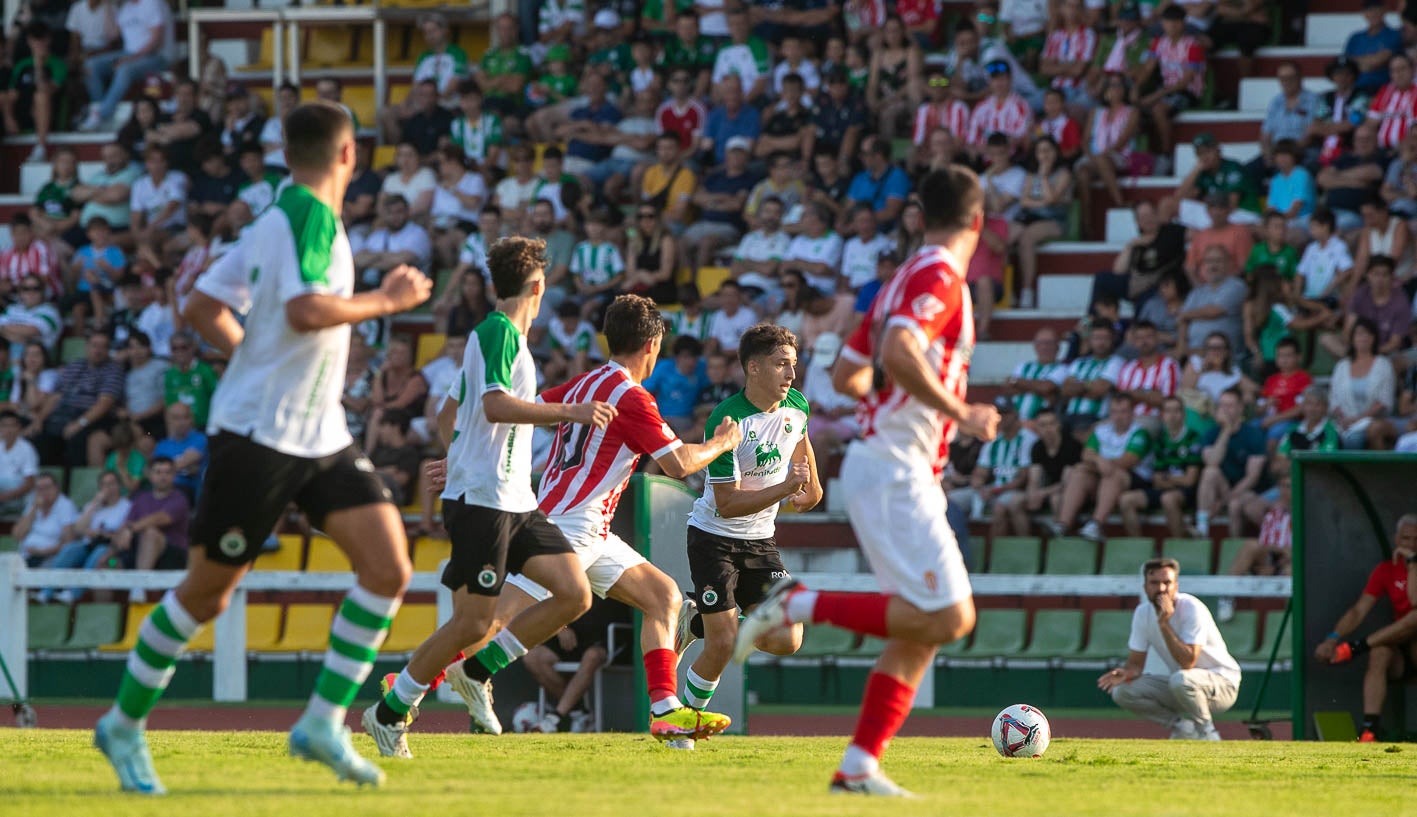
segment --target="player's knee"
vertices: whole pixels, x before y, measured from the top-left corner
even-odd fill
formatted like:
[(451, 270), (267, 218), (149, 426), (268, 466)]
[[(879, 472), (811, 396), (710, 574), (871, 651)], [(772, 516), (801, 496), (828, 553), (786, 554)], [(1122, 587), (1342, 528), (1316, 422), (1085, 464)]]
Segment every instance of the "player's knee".
[(1194, 690), (1195, 683), (1187, 671), (1183, 670), (1178, 670), (1170, 675), (1168, 679), (1168, 684), (1173, 693), (1188, 693)]
[(777, 631), (757, 645), (760, 650), (769, 654), (777, 656), (787, 656), (795, 654), (802, 644), (803, 632), (802, 625), (798, 624), (788, 629)]
[(578, 618), (590, 609), (593, 599), (591, 589), (583, 573), (578, 572), (563, 577), (546, 588), (552, 595), (552, 601), (562, 608), (569, 622)]
[(1379, 645), (1371, 647), (1369, 655), (1368, 665), (1370, 669), (1374, 669), (1385, 670), (1397, 653), (1392, 647)]
[(931, 643), (941, 645), (953, 643), (966, 636), (973, 630), (975, 623), (975, 612), (972, 604), (962, 604), (928, 615), (924, 633), (925, 639)]
[(598, 669), (608, 663), (608, 652), (604, 646), (597, 644), (586, 649), (582, 655), (580, 662), (582, 669), (588, 668), (592, 670)]
[(412, 567), (407, 555), (401, 553), (398, 557), (379, 561), (367, 567), (361, 573), (359, 577), (360, 584), (376, 594), (388, 597), (401, 596), (412, 578)]

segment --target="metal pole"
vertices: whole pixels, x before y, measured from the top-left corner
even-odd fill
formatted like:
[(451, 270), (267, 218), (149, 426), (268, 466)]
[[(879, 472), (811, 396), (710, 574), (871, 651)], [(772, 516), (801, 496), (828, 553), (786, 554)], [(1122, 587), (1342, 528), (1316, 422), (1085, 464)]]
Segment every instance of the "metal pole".
[(376, 111), (381, 112), (384, 106), (391, 103), (387, 98), (388, 89), (387, 74), (386, 34), (386, 22), (377, 10), (373, 20), (374, 78), (374, 86)]
[(27, 607), (26, 590), (19, 586), (19, 576), (26, 569), (23, 558), (17, 553), (0, 554), (0, 620), (6, 623), (0, 627), (0, 657), (12, 671), (16, 698), (22, 700), (28, 697), (27, 644)]
[(247, 591), (239, 586), (233, 593), (229, 607), (215, 622), (213, 697), (214, 701), (245, 701), (247, 696), (246, 635)]
[(200, 29), (198, 21), (194, 15), (188, 15), (188, 49), (189, 77), (199, 80), (201, 76), (201, 66)]
[(283, 20), (278, 16), (272, 20), (273, 42), (273, 89), (278, 89), (283, 77), (285, 61), (284, 34)]
[(290, 20), (286, 22), (289, 26), (288, 36), (290, 64), (288, 72), (290, 81), (298, 87), (300, 83), (300, 45), (301, 27), (298, 20)]

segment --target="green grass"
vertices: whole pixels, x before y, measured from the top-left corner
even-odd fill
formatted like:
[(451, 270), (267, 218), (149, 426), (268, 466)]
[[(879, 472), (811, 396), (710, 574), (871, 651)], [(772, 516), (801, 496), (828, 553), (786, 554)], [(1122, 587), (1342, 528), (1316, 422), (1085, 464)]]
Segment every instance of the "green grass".
[[(156, 732), (151, 738), (158, 769), (172, 794), (160, 800), (116, 796), (115, 778), (84, 732), (68, 730), (5, 730), (0, 779), (0, 812), (37, 817), (52, 815), (258, 815), (410, 817), (441, 814), (614, 816), (688, 813), (718, 815), (934, 815), (943, 814), (1154, 815), (1357, 814), (1406, 813), (1410, 806), (1412, 756), (1399, 746), (1270, 742), (1178, 743), (1155, 741), (1056, 740), (1042, 760), (1004, 760), (982, 739), (900, 739), (892, 745), (885, 766), (895, 779), (924, 798), (910, 805), (826, 796), (826, 783), (842, 748), (841, 738), (720, 738), (692, 753), (668, 752), (645, 736), (605, 735), (476, 737), (414, 734), (415, 761), (382, 761), (390, 777), (384, 789), (360, 791), (338, 783), (321, 767), (284, 758), (284, 734), (249, 732)], [(372, 755), (372, 742), (357, 735), (357, 748)]]

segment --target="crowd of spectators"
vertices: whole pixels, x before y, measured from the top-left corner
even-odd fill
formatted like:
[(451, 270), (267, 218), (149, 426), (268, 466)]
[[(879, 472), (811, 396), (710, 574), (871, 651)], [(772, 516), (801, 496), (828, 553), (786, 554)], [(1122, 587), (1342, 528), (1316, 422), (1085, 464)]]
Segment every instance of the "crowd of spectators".
[[(743, 380), (734, 351), (742, 331), (762, 320), (789, 326), (802, 341), (801, 387), (814, 404), (810, 435), (825, 458), (857, 434), (851, 403), (832, 392), (826, 370), (886, 279), (922, 244), (923, 218), (911, 188), (929, 170), (957, 162), (977, 169), (986, 191), (984, 236), (967, 272), (980, 342), (992, 338), (995, 304), (1036, 308), (1041, 247), (1064, 237), (1099, 237), (1095, 204), (1123, 205), (1128, 178), (1170, 171), (1178, 114), (1211, 103), (1208, 54), (1236, 45), (1244, 68), (1270, 36), (1268, 5), (1248, 0), (1220, 3), (979, 0), (964, 16), (946, 17), (937, 2), (541, 1), (535, 35), (513, 14), (494, 18), (487, 52), (467, 54), (440, 13), (423, 15), (412, 37), (422, 46), (409, 88), (362, 127), (357, 170), (341, 212), (362, 290), (402, 263), (440, 279), (430, 315), (446, 346), (420, 368), (414, 343), (380, 320), (356, 328), (345, 383), (346, 420), (401, 503), (423, 507), (418, 533), (439, 534), (432, 496), (419, 493), (419, 462), (441, 451), (435, 417), (461, 360), (466, 336), (494, 307), (485, 250), (504, 234), (546, 240), (548, 293), (528, 339), (547, 387), (603, 361), (597, 330), (604, 305), (621, 291), (649, 295), (665, 307), (671, 335), (648, 386), (677, 433), (699, 435), (709, 410)], [(1282, 458), (1297, 447), (1417, 448), (1413, 310), (1417, 192), (1417, 92), (1409, 54), (1417, 29), (1387, 30), (1378, 6), (1368, 2), (1368, 26), (1328, 68), (1334, 91), (1305, 92), (1298, 64), (1283, 64), (1249, 164), (1232, 161), (1208, 132), (1192, 138), (1197, 162), (1162, 202), (1135, 205), (1137, 235), (1096, 278), (1090, 313), (1070, 335), (1046, 327), (1006, 388), (1002, 437), (985, 448), (960, 439), (948, 478), (962, 508), (993, 515), (994, 531), (1025, 533), (1039, 516), (1055, 531), (1097, 536), (1114, 510), (1132, 532), (1146, 511), (1162, 511), (1173, 534), (1208, 533), (1211, 518), (1228, 517), (1231, 535), (1245, 534), (1281, 503)], [(22, 548), (34, 563), (160, 565), (186, 544), (172, 530), (201, 481), (206, 413), (223, 363), (186, 330), (179, 311), (196, 277), (284, 192), (281, 117), (303, 94), (286, 84), (268, 104), (211, 59), (198, 77), (168, 76), (173, 12), (160, 0), (28, 3), (8, 42), (0, 115), (7, 132), (35, 131), (31, 160), (51, 163), (52, 179), (10, 224), (12, 244), (0, 258), (0, 509), (25, 522)], [(136, 509), (108, 531), (47, 494), (44, 466), (104, 468), (102, 509), (124, 498)], [(115, 133), (96, 171), (80, 175), (76, 154), (48, 137), (67, 126)], [(322, 77), (314, 95), (341, 105), (341, 81)], [(56, 363), (64, 337), (85, 339), (83, 352)], [(386, 166), (374, 167), (374, 141), (395, 147)], [(129, 119), (112, 121), (120, 101), (137, 93)]]

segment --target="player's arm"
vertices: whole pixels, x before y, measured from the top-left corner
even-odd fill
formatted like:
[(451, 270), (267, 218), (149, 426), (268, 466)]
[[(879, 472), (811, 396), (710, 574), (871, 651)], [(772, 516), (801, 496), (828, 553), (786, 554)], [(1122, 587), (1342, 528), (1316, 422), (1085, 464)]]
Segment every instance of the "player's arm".
[(914, 398), (958, 423), (961, 431), (985, 441), (993, 439), (999, 416), (992, 405), (973, 407), (946, 390), (938, 375), (926, 361), (915, 327), (892, 321), (887, 327), (881, 353), (882, 365), (892, 380)]
[(244, 329), (227, 304), (198, 289), (193, 288), (182, 312), (182, 317), (206, 342), (220, 351), (227, 359), (231, 356), (244, 337)]
[(1332, 632), (1316, 647), (1315, 656), (1322, 661), (1331, 661), (1335, 647), (1355, 631), (1369, 614), (1377, 602), (1377, 596), (1369, 594), (1366, 589), (1354, 604), (1343, 614), (1334, 626)]
[(1202, 645), (1186, 643), (1175, 630), (1170, 619), (1158, 622), (1161, 635), (1166, 647), (1181, 669), (1190, 669), (1194, 668), (1200, 656)]
[(1109, 693), (1118, 686), (1131, 682), (1143, 674), (1146, 658), (1146, 651), (1129, 650), (1127, 662), (1122, 666), (1108, 671), (1099, 678), (1098, 685), (1102, 691)]
[(564, 422), (591, 425), (603, 429), (616, 417), (617, 409), (607, 403), (595, 401), (585, 403), (533, 402), (524, 401), (501, 389), (485, 392), (482, 397), (483, 410), (489, 422), (513, 424), (553, 425)]
[(840, 355), (832, 368), (832, 384), (835, 391), (857, 400), (863, 399), (871, 390), (874, 371), (868, 361), (862, 362)]
[(714, 493), (715, 506), (720, 516), (730, 518), (752, 515), (791, 497), (797, 511), (808, 511), (820, 500), (822, 493), (817, 476), (814, 456), (809, 442), (805, 436), (799, 443), (791, 459), (791, 463), (785, 480), (780, 484), (755, 490), (742, 490), (740, 481), (722, 482), (711, 482)]
[(285, 304), (286, 317), (292, 328), (300, 332), (311, 332), (347, 324), (353, 324), (402, 312), (417, 306), (427, 300), (432, 290), (432, 281), (419, 270), (406, 266), (398, 266), (385, 276), (378, 290), (356, 294), (349, 297), (320, 292), (311, 292), (290, 298)]
[(808, 468), (808, 481), (797, 495), (792, 497), (792, 502), (796, 511), (801, 512), (809, 511), (820, 502), (824, 494), (816, 462), (814, 449), (808, 437), (804, 435), (793, 455), (794, 464), (799, 461), (799, 453)]
[[(679, 445), (655, 458), (656, 462), (666, 475), (676, 479), (682, 479), (707, 467), (722, 454), (732, 451), (741, 441), (741, 432), (737, 423), (731, 417), (725, 417), (716, 429), (713, 437), (700, 444)], [(785, 494), (772, 501), (779, 501), (788, 494)], [(771, 503), (763, 503), (759, 510)], [(725, 516), (732, 515), (720, 510)], [(716, 503), (718, 498), (716, 492), (715, 497)]]

